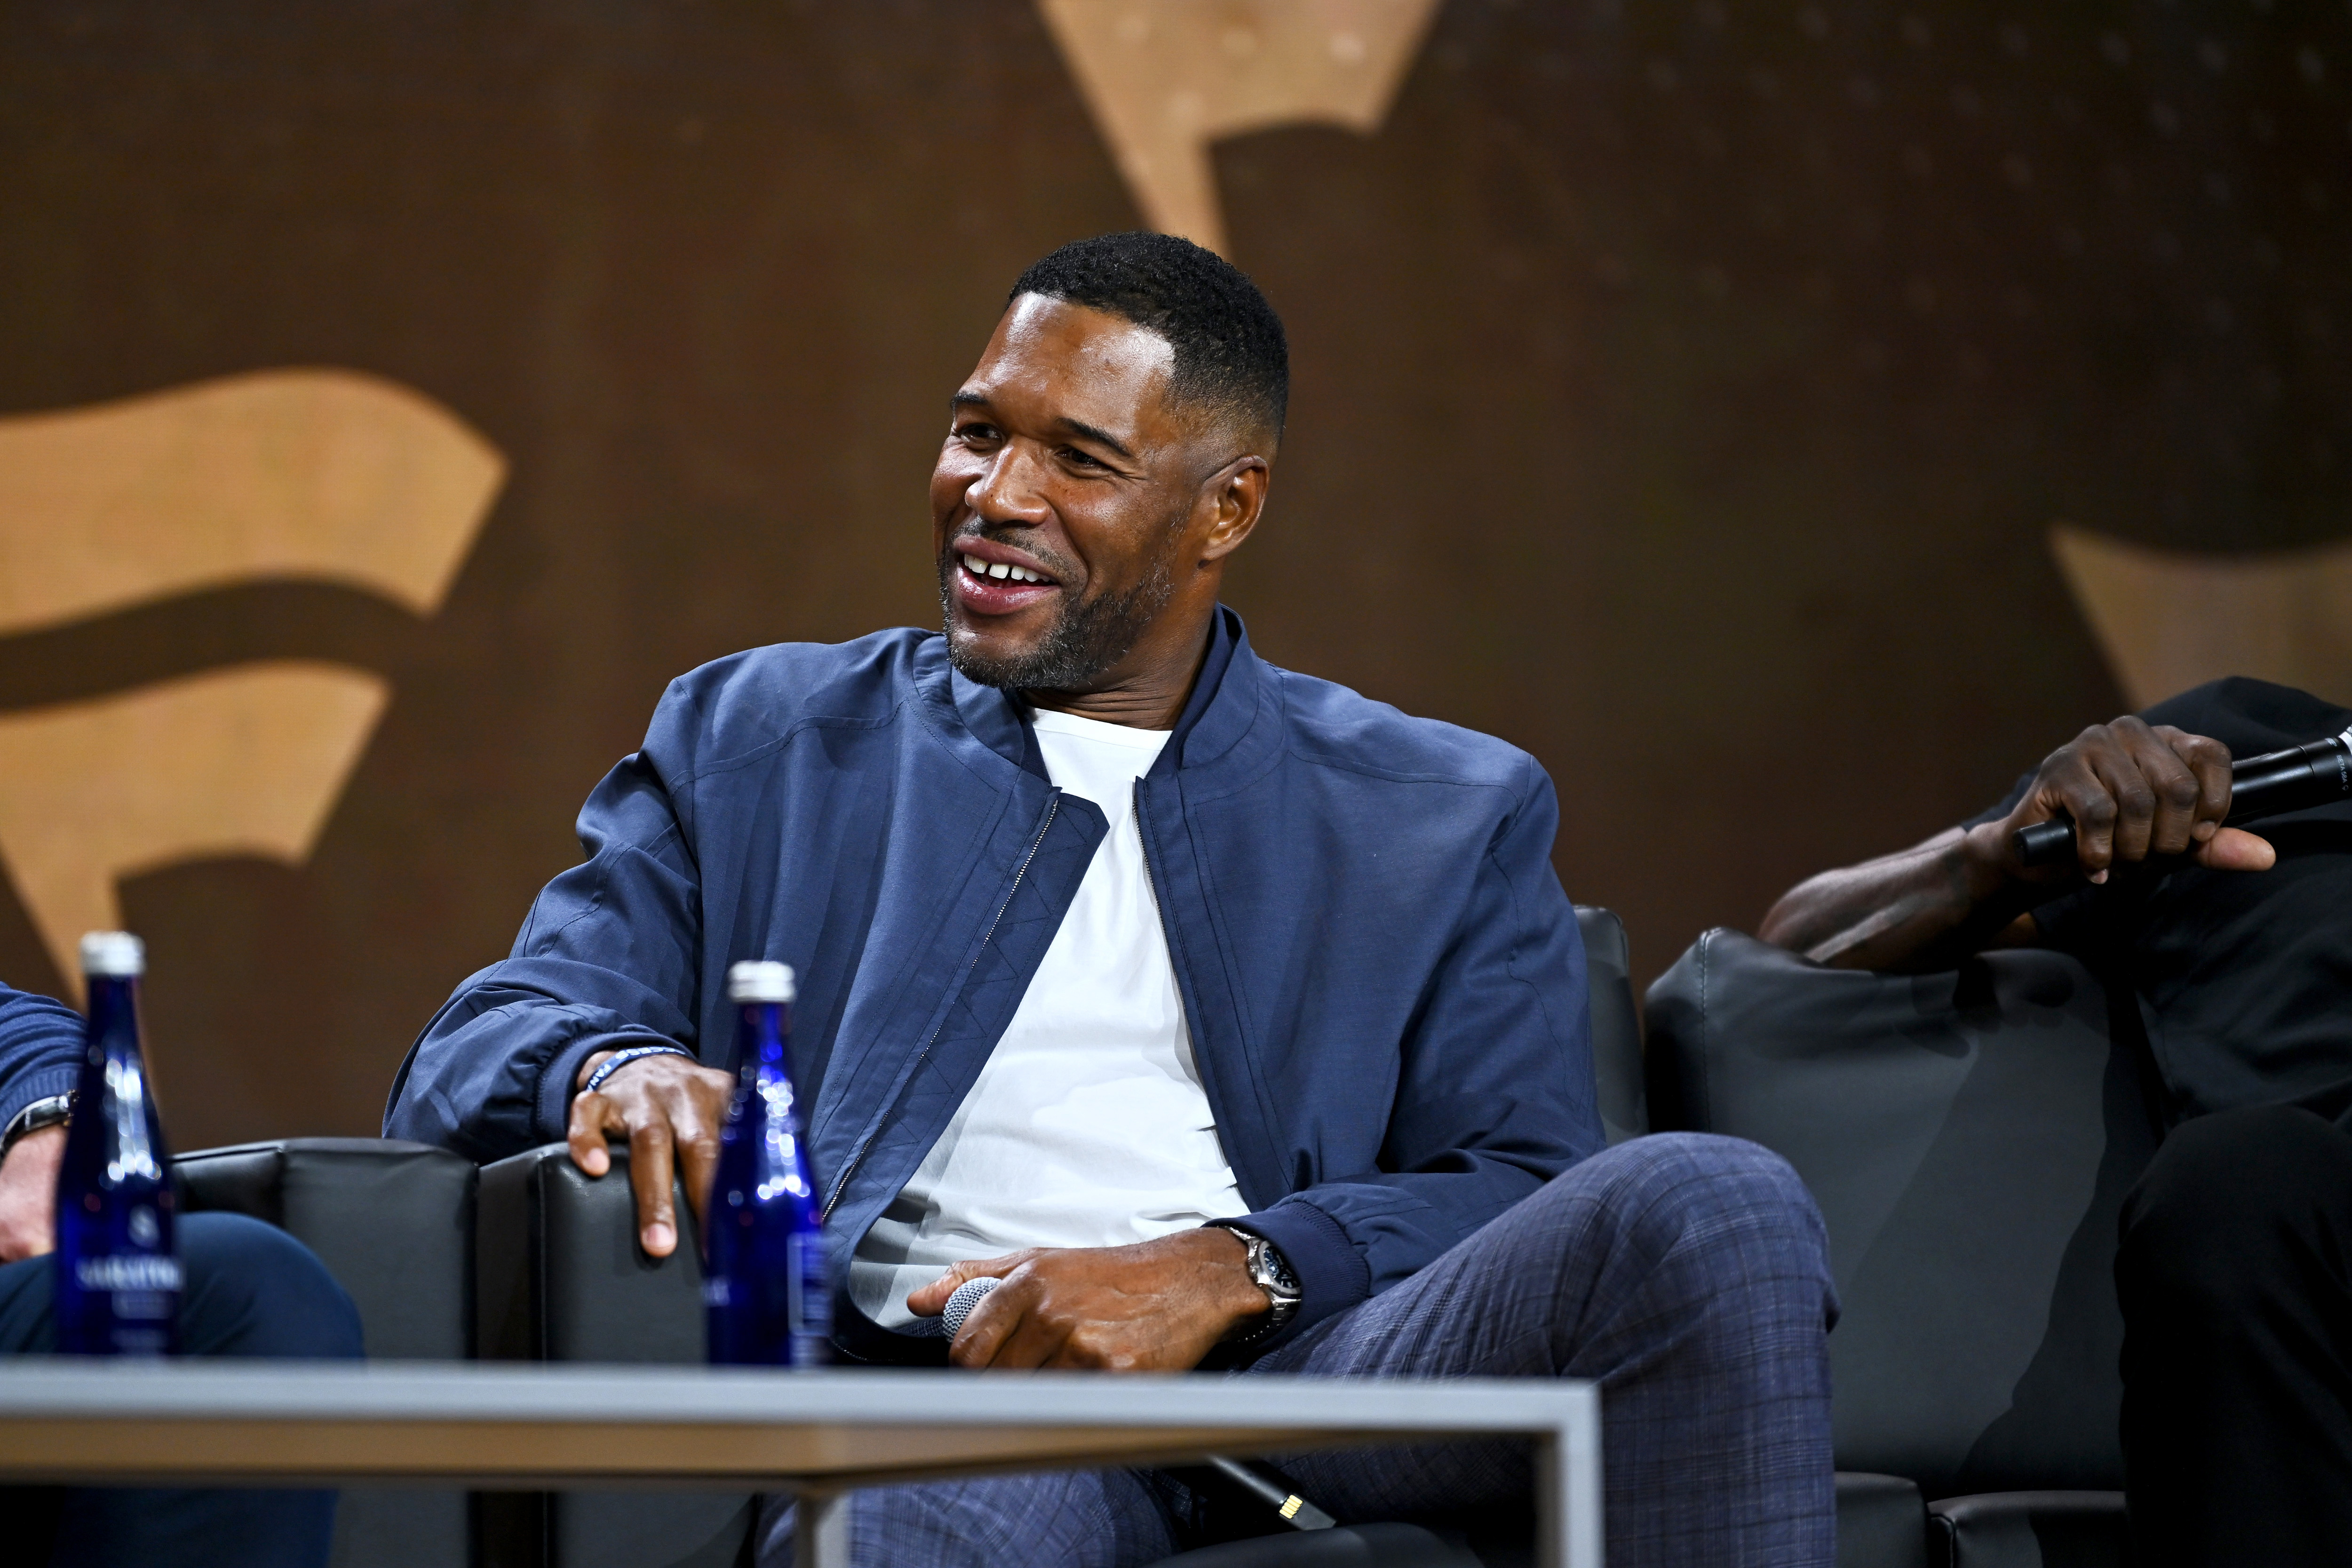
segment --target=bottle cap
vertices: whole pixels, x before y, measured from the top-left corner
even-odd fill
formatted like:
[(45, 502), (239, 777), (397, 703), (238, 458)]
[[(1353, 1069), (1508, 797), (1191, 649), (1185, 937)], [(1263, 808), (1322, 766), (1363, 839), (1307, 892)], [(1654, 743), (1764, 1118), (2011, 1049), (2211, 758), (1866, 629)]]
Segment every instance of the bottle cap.
[(138, 977), (144, 973), (144, 952), (142, 940), (131, 933), (118, 931), (87, 932), (80, 941), (80, 961), (84, 975), (89, 977)]
[(796, 997), (795, 976), (791, 967), (782, 963), (771, 961), (742, 961), (732, 964), (729, 972), (729, 996), (733, 1003), (792, 1003)]

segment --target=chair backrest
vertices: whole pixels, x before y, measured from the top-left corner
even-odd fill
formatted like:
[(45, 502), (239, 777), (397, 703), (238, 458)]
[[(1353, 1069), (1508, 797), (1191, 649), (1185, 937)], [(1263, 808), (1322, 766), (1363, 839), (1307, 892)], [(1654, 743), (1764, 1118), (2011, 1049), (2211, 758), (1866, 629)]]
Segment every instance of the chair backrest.
[(302, 1138), (196, 1151), (175, 1159), (173, 1171), (184, 1202), (191, 1210), (239, 1212), (278, 1226), (306, 1243), (352, 1298), (362, 1319), (370, 1358), (461, 1360), (471, 1356), (474, 1338), (473, 1220), (476, 1167), (449, 1150), (383, 1139)]
[(1587, 961), (1592, 1048), (1601, 1116), (1609, 1142), (1613, 1144), (1650, 1131), (1643, 1081), (1642, 1034), (1630, 978), (1630, 945), (1621, 920), (1608, 909), (1579, 905), (1574, 907)]
[(1838, 1468), (1909, 1476), (1932, 1498), (1965, 1492), (2119, 1488), (2120, 1321), (2111, 1280), (2120, 1202), (2154, 1150), (2156, 1126), (2137, 1047), (2109, 1041), (2106, 999), (2092, 974), (2066, 956), (2031, 949), (1985, 954), (1951, 972), (1905, 977), (1822, 968), (1734, 931), (1706, 934), (1647, 994), (1652, 1114), (1657, 1124), (1744, 1136), (1784, 1155), (1808, 1184), (1826, 1221), (1843, 1317), (1831, 1339)]
[[(288, 1231), (319, 1257), (358, 1307), (371, 1359), (464, 1360), (473, 1352), (475, 1166), (452, 1152), (416, 1143), (376, 1139), (305, 1138), (188, 1152), (173, 1162), (180, 1203), (188, 1210), (243, 1213)], [(470, 1560), (468, 1502), (463, 1491), (349, 1488), (339, 1501), (331, 1568), (465, 1568)]]

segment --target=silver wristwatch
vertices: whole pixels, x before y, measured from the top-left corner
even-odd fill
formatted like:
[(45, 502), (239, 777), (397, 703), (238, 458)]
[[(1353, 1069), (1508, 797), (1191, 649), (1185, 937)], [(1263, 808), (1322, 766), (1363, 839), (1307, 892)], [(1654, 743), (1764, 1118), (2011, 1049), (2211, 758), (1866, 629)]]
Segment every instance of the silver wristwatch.
[(1245, 1268), (1254, 1283), (1265, 1293), (1271, 1307), (1265, 1319), (1232, 1336), (1229, 1342), (1246, 1344), (1273, 1336), (1281, 1331), (1297, 1313), (1304, 1296), (1298, 1281), (1280, 1250), (1262, 1237), (1225, 1225), (1246, 1247)]
[(69, 1093), (52, 1096), (35, 1100), (22, 1109), (0, 1133), (0, 1161), (23, 1138), (34, 1131), (69, 1121), (76, 1097)]

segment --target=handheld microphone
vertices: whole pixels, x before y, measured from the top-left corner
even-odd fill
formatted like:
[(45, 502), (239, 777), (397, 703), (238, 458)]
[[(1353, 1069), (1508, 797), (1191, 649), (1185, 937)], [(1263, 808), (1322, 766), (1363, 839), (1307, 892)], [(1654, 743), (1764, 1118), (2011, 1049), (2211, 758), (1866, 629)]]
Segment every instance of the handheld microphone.
[[(1213, 1455), (1207, 1458), (1209, 1466), (1272, 1510), (1294, 1530), (1311, 1531), (1329, 1529), (1336, 1523), (1334, 1518), (1290, 1489), (1277, 1470)], [(998, 1279), (982, 1277), (968, 1280), (953, 1291), (943, 1307), (933, 1332), (952, 1342), (975, 1307), (1002, 1282)]]
[[(2231, 806), (2223, 824), (2229, 826), (2352, 797), (2352, 726), (2327, 739), (2233, 763)], [(2030, 868), (2056, 864), (2073, 858), (2077, 846), (2073, 818), (2063, 813), (2048, 820), (2018, 829), (2011, 837), (2021, 862)]]
[(986, 1296), (1002, 1282), (997, 1279), (982, 1277), (969, 1280), (955, 1289), (943, 1307), (939, 1321), (938, 1335), (951, 1341), (957, 1337), (969, 1315)]

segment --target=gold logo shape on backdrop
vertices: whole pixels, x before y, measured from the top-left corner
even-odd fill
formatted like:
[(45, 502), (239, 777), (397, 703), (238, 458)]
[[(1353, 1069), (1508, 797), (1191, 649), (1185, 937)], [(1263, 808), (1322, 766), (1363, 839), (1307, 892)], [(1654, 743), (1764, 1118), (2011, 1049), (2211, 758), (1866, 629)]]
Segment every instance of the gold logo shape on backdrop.
[(1215, 140), (1286, 124), (1329, 123), (1368, 135), (1379, 128), (1437, 8), (1436, 0), (1039, 0), (1042, 13), (1149, 225), (1224, 254), (1227, 242), (1209, 148)]
[(2129, 703), (2142, 709), (2187, 689), (2229, 675), (2245, 675), (2298, 688), (2337, 704), (2352, 700), (2352, 542), (2245, 556), (2218, 556), (2150, 549), (2061, 524), (2052, 530), (2052, 549)]
[[(351, 371), (306, 369), (252, 373), (79, 409), (0, 418), (0, 636), (41, 629), (208, 589), (266, 582), (328, 582), (375, 595), (425, 617), (437, 611), (505, 477), (500, 453), (451, 412), (411, 388)], [(121, 923), (116, 886), (123, 879), (194, 859), (248, 854), (298, 865), (307, 860), (391, 694), (382, 676), (342, 664), (277, 659), (227, 666), (97, 698), (0, 714), (0, 860), (66, 984), (78, 984), (74, 952), (82, 931)]]

